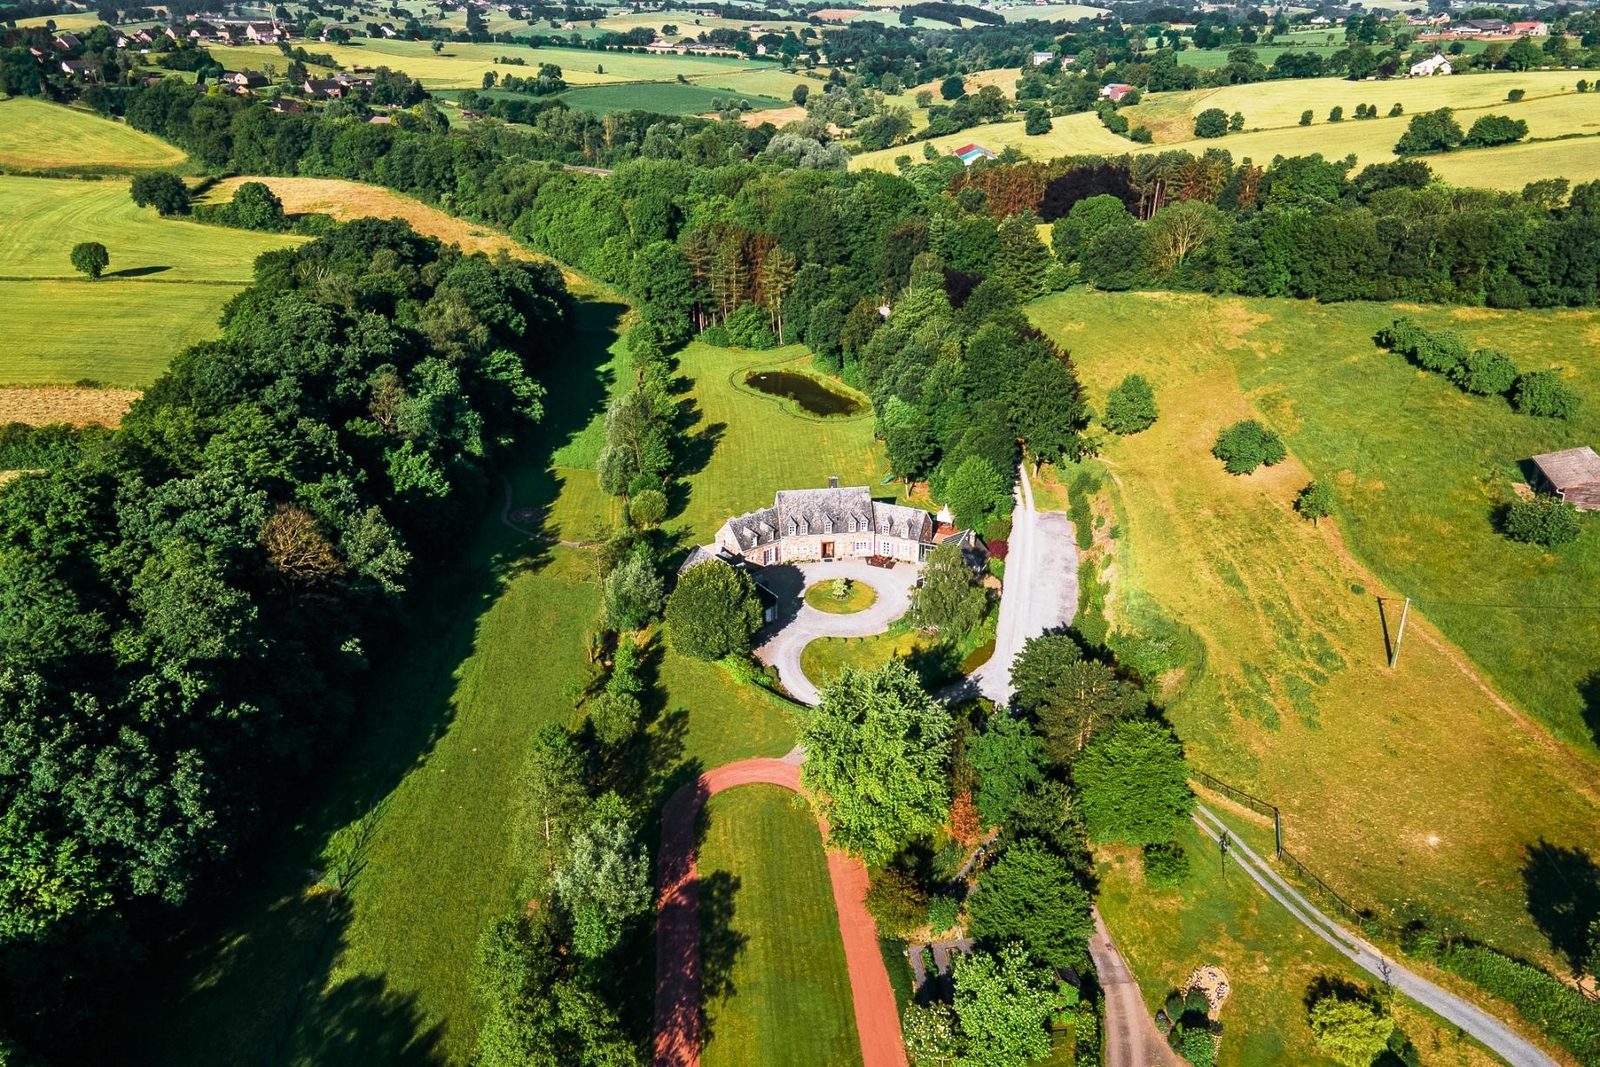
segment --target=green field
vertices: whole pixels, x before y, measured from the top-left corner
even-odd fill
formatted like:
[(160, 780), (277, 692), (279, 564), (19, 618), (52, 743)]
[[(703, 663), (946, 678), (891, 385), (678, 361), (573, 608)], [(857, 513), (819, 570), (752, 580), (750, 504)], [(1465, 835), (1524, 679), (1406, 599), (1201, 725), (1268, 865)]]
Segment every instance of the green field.
[[(1456, 184), (1518, 191), (1530, 180), (1564, 176), (1575, 184), (1600, 177), (1600, 105), (1574, 91), (1574, 72), (1529, 72), (1363, 83), (1334, 79), (1287, 80), (1182, 93), (1152, 94), (1124, 112), (1131, 122), (1148, 124), (1156, 137), (1152, 145), (1140, 145), (1107, 131), (1093, 112), (1056, 117), (1048, 134), (1027, 136), (1019, 120), (986, 125), (929, 141), (941, 155), (972, 141), (997, 151), (1014, 146), (1030, 158), (1042, 160), (1077, 154), (1144, 154), (1180, 149), (1199, 155), (1211, 148), (1224, 148), (1238, 161), (1248, 158), (1264, 165), (1274, 157), (1322, 153), (1327, 159), (1355, 155), (1359, 166), (1395, 160), (1393, 148), (1415, 113), (1443, 106), (1455, 107), (1464, 129), (1478, 114), (1493, 113), (1526, 120), (1534, 137), (1580, 137), (1426, 156), (1425, 161), (1447, 180)], [(1194, 115), (1211, 106), (1245, 114), (1246, 130), (1216, 139), (1193, 138)], [(898, 156), (921, 160), (921, 142), (852, 156), (851, 167), (891, 170)], [(1349, 117), (1363, 103), (1375, 104), (1383, 118), (1359, 121)], [(1524, 88), (1529, 97), (1515, 105), (1503, 100), (1511, 88)], [(1330, 124), (1326, 117), (1333, 106), (1343, 106), (1346, 120)], [(1299, 114), (1309, 108), (1315, 116), (1311, 127), (1298, 126)], [(1387, 112), (1398, 101), (1406, 114), (1388, 119)]]
[(743, 100), (757, 111), (790, 106), (790, 101), (756, 94), (743, 94), (691, 84), (662, 82), (658, 83), (589, 86), (571, 90), (560, 95), (559, 99), (576, 110), (598, 113), (635, 109), (670, 115), (699, 114), (712, 112), (730, 102)]
[[(215, 334), (221, 306), (248, 282), (257, 255), (298, 242), (299, 238), (222, 228), (158, 216), (154, 210), (133, 205), (123, 179), (101, 181), (0, 177), (0, 328), (14, 339), (0, 356), (0, 384), (59, 384), (89, 379), (108, 385), (138, 388), (149, 384), (183, 347)], [(92, 240), (105, 244), (112, 260), (106, 277), (90, 282), (74, 272), (67, 258), (73, 244)]]
[[(1398, 311), (1390, 306), (1070, 291), (1033, 304), (1034, 320), (1070, 350), (1096, 404), (1125, 373), (1142, 372), (1154, 385), (1162, 419), (1142, 435), (1107, 440), (1102, 463), (1115, 482), (1114, 542), (1101, 537), (1115, 565), (1110, 617), (1124, 629), (1147, 630), (1158, 610), (1203, 645), (1203, 656), (1164, 681), (1172, 716), (1197, 765), (1282, 806), (1290, 846), (1339, 889), (1395, 919), (1422, 917), (1451, 923), (1506, 949), (1549, 960), (1549, 945), (1528, 917), (1521, 873), (1526, 849), (1541, 840), (1595, 851), (1600, 844), (1600, 796), (1578, 688), (1594, 669), (1600, 616), (1557, 606), (1590, 604), (1600, 572), (1600, 524), (1557, 556), (1511, 544), (1492, 531), (1488, 512), (1512, 493), (1518, 459), (1600, 433), (1600, 368), (1585, 364), (1573, 379), (1591, 403), (1583, 422), (1569, 426), (1515, 416), (1501, 400), (1471, 399), (1376, 348), (1369, 338)], [(1529, 367), (1571, 362), (1600, 325), (1596, 312), (1519, 313), (1406, 308), (1430, 322), (1455, 325), (1475, 344), (1495, 344)], [(1291, 460), (1244, 479), (1227, 476), (1208, 452), (1221, 427), (1254, 414), (1283, 431)], [(1390, 673), (1376, 596), (1416, 596), (1400, 669)], [(1291, 512), (1292, 498), (1314, 476), (1336, 483), (1339, 519), (1314, 528)], [(1496, 705), (1481, 684), (1482, 670), (1523, 709)], [(1534, 604), (1557, 610), (1508, 610), (1467, 604)]]
[[(706, 443), (715, 442), (705, 467), (689, 480), (687, 500), (681, 514), (667, 524), (700, 543), (707, 543), (728, 517), (771, 504), (776, 489), (825, 486), (829, 475), (839, 475), (842, 485), (872, 485), (875, 495), (886, 498), (903, 489), (903, 484), (879, 485), (888, 472), (882, 445), (874, 439), (871, 413), (822, 421), (789, 416), (781, 399), (733, 385), (750, 369), (796, 360), (810, 362), (800, 345), (768, 352), (714, 348), (694, 341), (678, 354), (681, 370), (694, 384), (689, 395), (700, 417), (690, 431), (693, 449), (703, 449)], [(798, 443), (795, 448), (773, 446), (785, 434)]]
[(93, 114), (24, 96), (0, 101), (0, 168), (23, 170), (69, 169), (96, 172), (120, 172), (171, 167), (186, 161), (183, 151), (152, 136)]
[[(1218, 1062), (1223, 1067), (1332, 1067), (1336, 1062), (1318, 1052), (1305, 1019), (1304, 994), (1314, 980), (1330, 976), (1370, 987), (1372, 980), (1303, 926), (1236, 868), (1221, 871), (1216, 845), (1189, 825), (1178, 836), (1190, 859), (1191, 876), (1180, 890), (1156, 890), (1144, 885), (1140, 861), (1127, 849), (1103, 853), (1099, 865), (1098, 906), (1115, 940), (1134, 971), (1152, 1014), (1163, 1005), (1168, 992), (1184, 986), (1196, 968), (1208, 964), (1220, 967), (1229, 980), (1230, 994), (1221, 1011), (1222, 1034)], [(1487, 1067), (1500, 1061), (1406, 999), (1395, 999), (1396, 1024), (1416, 1045), (1424, 1067)]]
[(706, 1039), (701, 1060), (707, 1067), (741, 1067), (755, 1063), (775, 1067), (848, 1067), (861, 1061), (849, 982), (823, 847), (815, 818), (791, 791), (753, 784), (710, 798), (699, 861)]
[[(307, 51), (328, 55), (345, 68), (383, 66), (403, 71), (422, 82), (428, 89), (481, 88), (483, 74), (493, 69), (501, 74), (532, 75), (540, 63), (554, 63), (562, 68), (565, 79), (574, 86), (633, 81), (673, 81), (679, 74), (687, 76), (725, 74), (743, 70), (770, 68), (771, 64), (724, 57), (663, 56), (569, 48), (542, 47), (497, 43), (486, 44), (450, 43), (436, 55), (428, 42), (364, 39), (360, 42), (344, 45), (319, 43)], [(527, 67), (495, 63), (500, 56), (523, 58)]]

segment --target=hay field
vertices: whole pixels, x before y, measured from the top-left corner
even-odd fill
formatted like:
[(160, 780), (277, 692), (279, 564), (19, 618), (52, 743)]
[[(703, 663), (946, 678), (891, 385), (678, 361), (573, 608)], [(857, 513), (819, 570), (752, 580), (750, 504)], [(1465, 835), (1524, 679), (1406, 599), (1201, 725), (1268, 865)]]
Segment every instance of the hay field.
[(85, 111), (76, 110), (34, 98), (14, 98), (0, 102), (0, 167), (15, 169), (78, 169), (100, 171), (124, 171), (167, 168), (185, 162), (185, 152), (152, 136)]
[[(603, 84), (627, 81), (672, 81), (680, 74), (687, 76), (717, 74), (771, 67), (740, 59), (718, 57), (662, 56), (565, 48), (531, 48), (523, 45), (450, 43), (437, 55), (428, 43), (398, 40), (364, 40), (361, 44), (321, 45), (311, 51), (328, 54), (345, 68), (383, 66), (403, 71), (422, 82), (428, 89), (481, 88), (483, 74), (489, 71), (526, 75), (533, 73), (541, 62), (559, 65), (568, 83), (575, 85)], [(510, 66), (494, 62), (500, 55), (525, 59), (527, 67)]]
[(36, 386), (32, 387), (0, 387), (0, 423), (22, 422), (31, 425), (43, 425), (66, 422), (77, 425), (98, 424), (113, 427), (118, 425), (130, 406), (141, 394), (138, 390), (109, 388)]
[[(1531, 75), (1502, 75), (1356, 84), (1335, 79), (1277, 82), (1179, 94), (1155, 94), (1126, 112), (1132, 122), (1150, 123), (1157, 141), (1144, 146), (1108, 132), (1092, 112), (1056, 117), (1049, 133), (1028, 137), (1020, 120), (984, 125), (930, 141), (942, 155), (970, 141), (998, 151), (1013, 145), (1031, 159), (1045, 160), (1073, 154), (1140, 154), (1180, 149), (1198, 155), (1211, 148), (1225, 148), (1236, 161), (1248, 158), (1265, 165), (1274, 157), (1321, 153), (1329, 159), (1355, 155), (1358, 167), (1397, 159), (1392, 150), (1414, 113), (1440, 106), (1455, 106), (1464, 129), (1480, 114), (1493, 113), (1526, 120), (1534, 137), (1586, 136), (1486, 149), (1467, 149), (1423, 158), (1443, 177), (1455, 184), (1519, 191), (1529, 180), (1562, 176), (1575, 183), (1600, 178), (1600, 96), (1570, 90), (1571, 72), (1536, 72), (1555, 76), (1529, 80)], [(1192, 137), (1193, 114), (1210, 106), (1243, 109), (1248, 129), (1213, 140)], [(921, 142), (853, 156), (851, 168), (893, 170), (893, 159), (904, 154), (921, 161)], [(1407, 112), (1400, 117), (1326, 122), (1328, 110), (1337, 103), (1349, 117), (1359, 103), (1373, 103), (1384, 117), (1397, 99)], [(1503, 101), (1508, 88), (1525, 87), (1531, 97), (1515, 104)], [(1298, 116), (1309, 106), (1316, 116), (1311, 127), (1298, 126)], [(1250, 128), (1290, 114), (1294, 117), (1275, 128)], [(1254, 91), (1259, 98), (1253, 105), (1244, 91)], [(1451, 84), (1461, 87), (1452, 105)], [(1557, 79), (1570, 83), (1563, 92)], [(1537, 86), (1545, 94), (1531, 96)]]
[[(300, 242), (301, 238), (236, 230), (159, 217), (153, 210), (134, 207), (124, 182), (0, 177), (0, 330), (11, 340), (0, 352), (0, 383), (16, 385), (56, 385), (88, 380), (113, 387), (140, 388), (149, 384), (181, 349), (214, 334), (221, 306), (249, 281), (258, 254)], [(82, 279), (71, 267), (67, 257), (74, 243), (93, 240), (106, 244), (111, 260), (108, 275), (97, 282)]]
[(52, 15), (37, 16), (16, 20), (16, 25), (21, 28), (43, 27), (53, 22), (57, 30), (66, 31), (90, 30), (101, 23), (97, 13), (86, 11)]
[(243, 176), (223, 180), (209, 190), (203, 202), (216, 203), (229, 201), (238, 186), (248, 181), (264, 182), (282, 199), (286, 213), (324, 213), (342, 221), (361, 217), (402, 218), (419, 233), (461, 246), (465, 251), (493, 254), (503, 251), (516, 258), (534, 258), (529, 250), (504, 233), (453, 216), (420, 201), (380, 187), (341, 179), (298, 177), (257, 177)]

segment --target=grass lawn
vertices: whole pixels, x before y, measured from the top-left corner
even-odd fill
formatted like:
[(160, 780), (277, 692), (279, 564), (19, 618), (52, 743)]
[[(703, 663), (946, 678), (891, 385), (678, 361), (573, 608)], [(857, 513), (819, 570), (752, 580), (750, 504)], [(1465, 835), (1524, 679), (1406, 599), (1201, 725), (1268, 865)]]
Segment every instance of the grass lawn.
[[(65, 169), (110, 172), (156, 169), (181, 165), (187, 158), (183, 150), (121, 123), (102, 118), (90, 112), (70, 108), (33, 98), (21, 97), (0, 101), (0, 167), (15, 169)], [(0, 217), (10, 214), (10, 210), (3, 210)]]
[[(1291, 848), (1355, 901), (1455, 925), (1510, 951), (1550, 961), (1548, 943), (1528, 917), (1522, 866), (1537, 841), (1600, 852), (1600, 801), (1577, 688), (1595, 670), (1600, 616), (1559, 606), (1591, 604), (1600, 572), (1600, 523), (1557, 555), (1507, 543), (1489, 527), (1490, 508), (1511, 496), (1518, 458), (1600, 434), (1600, 368), (1583, 361), (1571, 380), (1590, 400), (1583, 419), (1573, 427), (1521, 418), (1499, 400), (1469, 398), (1373, 346), (1370, 335), (1397, 312), (1385, 305), (1207, 298), (1199, 295), (1099, 294), (1077, 290), (1034, 303), (1034, 321), (1071, 350), (1095, 404), (1127, 373), (1143, 373), (1154, 385), (1162, 418), (1142, 435), (1107, 440), (1103, 458), (1116, 498), (1109, 615), (1123, 629), (1144, 630), (1152, 608), (1197, 634), (1204, 658), (1168, 681), (1172, 717), (1198, 766), (1281, 805)], [(1406, 309), (1435, 324), (1454, 323), (1473, 344), (1495, 344), (1529, 367), (1571, 362), (1600, 325), (1596, 312), (1510, 312)], [(1253, 414), (1282, 431), (1291, 450), (1289, 461), (1245, 478), (1228, 477), (1208, 452), (1220, 428)], [(1391, 673), (1375, 596), (1415, 595), (1401, 668)], [(1315, 476), (1338, 486), (1339, 518), (1315, 528), (1292, 513), (1293, 495)], [(1496, 704), (1480, 671), (1521, 706)]]
[(791, 415), (780, 399), (741, 386), (745, 372), (807, 357), (800, 346), (772, 351), (717, 348), (694, 341), (678, 354), (680, 371), (692, 384), (687, 394), (696, 416), (689, 430), (691, 465), (698, 468), (673, 504), (682, 506), (667, 525), (700, 545), (709, 542), (727, 517), (770, 505), (776, 490), (825, 486), (830, 475), (839, 475), (842, 485), (869, 485), (878, 498), (893, 498), (904, 486), (880, 484), (889, 471), (882, 444), (874, 439), (871, 413), (821, 420)]
[(817, 610), (832, 614), (852, 614), (866, 609), (875, 602), (877, 595), (872, 586), (860, 581), (852, 581), (845, 596), (841, 598), (837, 595), (835, 582), (830, 580), (812, 585), (805, 592), (805, 602)]
[[(470, 980), (476, 941), (486, 921), (511, 905), (518, 876), (509, 863), (508, 825), (516, 773), (528, 739), (543, 722), (575, 722), (571, 692), (590, 679), (583, 645), (600, 603), (592, 550), (531, 542), (501, 524), (502, 490), (493, 485), (482, 527), (461, 562), (442, 566), (413, 610), (415, 632), (380, 652), (366, 719), (326, 774), (326, 795), (316, 797), (299, 831), (252, 863), (246, 889), (230, 895), (152, 964), (115, 1035), (156, 1062), (179, 1064), (246, 1058), (272, 1048), (294, 1062), (468, 1062), (479, 1018)], [(864, 478), (883, 463), (870, 441), (870, 420), (791, 421), (806, 445), (769, 460), (773, 419), (786, 419), (773, 402), (734, 390), (730, 375), (772, 354), (695, 347), (682, 362), (698, 412), (696, 452), (701, 469), (691, 478), (681, 529), (712, 531), (732, 508), (754, 507), (779, 486), (821, 484), (829, 472)], [(625, 358), (614, 341), (618, 305), (593, 289), (583, 309), (585, 326), (548, 384), (547, 420), (511, 473), (515, 506), (537, 508), (550, 535), (579, 543), (603, 532), (617, 508), (596, 486), (597, 421)], [(789, 705), (765, 691), (734, 683), (721, 668), (662, 652), (657, 669), (665, 699), (650, 729), (645, 776), (657, 796), (699, 769), (754, 755), (781, 756), (796, 739)], [(360, 877), (337, 898), (307, 887), (307, 877), (330, 834), (366, 824)], [(642, 960), (632, 1009), (641, 1029), (648, 1025), (650, 961)], [(752, 942), (743, 989), (755, 993), (768, 966)], [(796, 924), (810, 937), (838, 928), (834, 925)], [(797, 813), (809, 830), (822, 875), (815, 825)], [(844, 1029), (840, 1040), (857, 1056), (853, 1031)], [(789, 966), (795, 955), (785, 949), (772, 966)], [(779, 897), (792, 907), (794, 887), (784, 886)], [(767, 892), (752, 873), (746, 891)], [(841, 1062), (825, 1047), (818, 1062)]]
[[(249, 282), (255, 258), (262, 252), (298, 243), (302, 238), (237, 230), (160, 217), (151, 209), (134, 206), (122, 181), (89, 182), (64, 179), (0, 177), (0, 329), (13, 339), (0, 356), (0, 383), (22, 385), (69, 384), (83, 379), (131, 389), (147, 386), (183, 347), (214, 335), (222, 305)], [(111, 258), (109, 274), (92, 282), (74, 273), (67, 258), (73, 244), (91, 239), (106, 244)], [(50, 321), (50, 329), (37, 329), (40, 321)]]
[(570, 90), (560, 95), (560, 99), (574, 110), (603, 113), (638, 109), (668, 115), (700, 114), (714, 111), (716, 104), (743, 100), (759, 111), (788, 107), (789, 101), (767, 96), (672, 82), (588, 86)]
[(850, 988), (823, 847), (815, 819), (789, 790), (754, 784), (717, 795), (706, 804), (707, 826), (697, 862), (701, 889), (702, 954), (706, 989), (706, 1039), (700, 1061), (708, 1067), (739, 1067), (756, 1063), (778, 1067), (848, 1067), (861, 1061)]
[[(1097, 904), (1116, 942), (1135, 973), (1152, 1014), (1162, 1006), (1169, 991), (1182, 987), (1196, 968), (1208, 964), (1221, 967), (1232, 991), (1219, 1016), (1224, 1029), (1217, 1062), (1224, 1067), (1274, 1067), (1290, 1063), (1307, 1067), (1333, 1067), (1337, 1063), (1318, 1052), (1306, 1021), (1303, 998), (1311, 982), (1326, 975), (1369, 986), (1373, 981), (1298, 922), (1235, 867), (1222, 874), (1215, 846), (1190, 824), (1178, 835), (1191, 860), (1191, 876), (1179, 890), (1156, 890), (1144, 885), (1138, 853), (1124, 849), (1102, 852), (1097, 869), (1101, 880)], [(1426, 1067), (1487, 1067), (1500, 1061), (1412, 1002), (1397, 998), (1395, 1013), (1399, 1028), (1413, 1041)]]
[(936, 636), (918, 629), (907, 629), (863, 638), (825, 637), (810, 641), (802, 651), (802, 670), (811, 681), (820, 686), (830, 681), (845, 668), (875, 669), (893, 660), (914, 658), (939, 646)]

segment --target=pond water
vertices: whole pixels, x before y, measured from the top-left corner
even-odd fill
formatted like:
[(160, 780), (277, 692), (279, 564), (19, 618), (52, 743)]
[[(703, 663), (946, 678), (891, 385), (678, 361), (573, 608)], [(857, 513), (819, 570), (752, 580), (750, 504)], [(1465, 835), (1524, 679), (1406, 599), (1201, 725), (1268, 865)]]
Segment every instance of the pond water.
[(852, 397), (833, 390), (821, 381), (806, 375), (785, 371), (750, 372), (746, 377), (745, 384), (761, 392), (794, 400), (806, 412), (820, 416), (841, 416), (858, 414), (862, 409), (862, 404)]

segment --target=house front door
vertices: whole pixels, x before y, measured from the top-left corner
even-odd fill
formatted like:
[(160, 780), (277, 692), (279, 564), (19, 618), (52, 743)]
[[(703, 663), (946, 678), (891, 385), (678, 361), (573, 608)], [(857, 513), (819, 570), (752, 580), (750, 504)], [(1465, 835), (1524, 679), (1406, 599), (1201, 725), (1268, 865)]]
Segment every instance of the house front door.
[(824, 561), (835, 559), (835, 543), (831, 541), (825, 541), (821, 543), (821, 557)]

